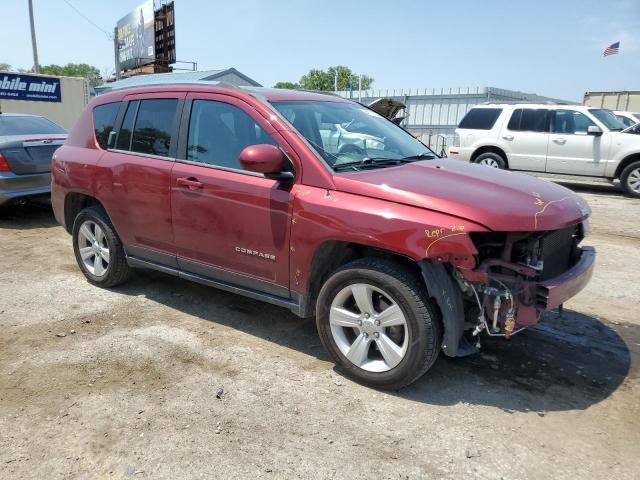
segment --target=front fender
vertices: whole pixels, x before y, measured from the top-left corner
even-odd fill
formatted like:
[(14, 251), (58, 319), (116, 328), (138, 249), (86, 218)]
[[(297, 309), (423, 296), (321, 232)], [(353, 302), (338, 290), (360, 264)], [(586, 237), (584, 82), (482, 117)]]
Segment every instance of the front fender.
[(295, 186), (290, 245), (290, 289), (305, 295), (308, 291), (314, 256), (325, 242), (336, 241), (372, 247), (396, 253), (418, 261), (429, 258), (436, 263), (446, 262), (453, 258), (467, 268), (471, 268), (477, 251), (468, 234), (472, 232), (487, 232), (486, 227), (449, 215), (379, 199), (313, 187)]

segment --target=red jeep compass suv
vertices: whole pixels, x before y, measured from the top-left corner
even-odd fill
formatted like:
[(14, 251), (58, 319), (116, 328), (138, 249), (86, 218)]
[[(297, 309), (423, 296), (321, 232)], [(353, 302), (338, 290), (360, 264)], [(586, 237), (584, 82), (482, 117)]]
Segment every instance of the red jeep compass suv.
[(52, 174), (52, 200), (57, 220), (72, 234), (74, 251), (81, 270), (91, 283), (107, 288), (126, 281), (132, 267), (150, 268), (285, 307), (302, 317), (315, 316), (320, 338), (333, 359), (352, 377), (374, 387), (396, 389), (415, 381), (433, 364), (441, 348), (448, 357), (475, 353), (479, 333), (507, 337), (538, 322), (541, 311), (557, 307), (582, 289), (591, 277), (595, 255), (593, 248), (579, 246), (586, 232), (589, 209), (582, 199), (565, 188), (520, 174), (440, 159), (407, 132), (362, 105), (333, 96), (299, 91), (233, 87), (200, 82), (116, 90), (99, 96), (90, 103), (63, 146), (54, 155)]

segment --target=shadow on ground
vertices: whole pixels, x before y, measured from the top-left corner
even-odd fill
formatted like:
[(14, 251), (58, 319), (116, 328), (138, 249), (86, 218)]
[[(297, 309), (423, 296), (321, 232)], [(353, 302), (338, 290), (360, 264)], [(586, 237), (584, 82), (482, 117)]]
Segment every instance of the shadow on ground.
[(586, 183), (574, 182), (563, 180), (555, 180), (555, 182), (578, 193), (599, 194), (625, 198), (619, 183), (612, 184), (606, 183)]
[(59, 226), (54, 217), (50, 202), (46, 200), (34, 200), (21, 205), (16, 205), (0, 206), (0, 229), (24, 230)]
[[(544, 323), (537, 328), (520, 333), (508, 341), (501, 338), (483, 338), (482, 353), (471, 357), (450, 359), (442, 355), (429, 372), (413, 385), (392, 394), (409, 400), (440, 405), (451, 405), (462, 402), (481, 405), (492, 405), (508, 411), (549, 411), (585, 409), (605, 399), (622, 385), (630, 371), (631, 355), (626, 343), (611, 327), (596, 319), (566, 309), (561, 318), (554, 313), (547, 314)], [(141, 295), (182, 312), (229, 327), (324, 360), (330, 360), (317, 337), (314, 319), (301, 319), (284, 309), (152, 271), (137, 271), (131, 282), (116, 290), (128, 295)], [(631, 325), (624, 330), (629, 342), (640, 343), (640, 328)]]

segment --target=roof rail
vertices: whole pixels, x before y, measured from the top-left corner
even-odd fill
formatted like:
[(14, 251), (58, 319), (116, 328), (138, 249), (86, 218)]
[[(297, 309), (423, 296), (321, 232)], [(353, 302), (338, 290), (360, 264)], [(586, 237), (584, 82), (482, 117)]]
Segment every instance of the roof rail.
[(225, 82), (213, 80), (214, 81), (206, 80), (184, 80), (182, 81), (164, 81), (147, 83), (143, 83), (131, 85), (118, 85), (112, 86), (109, 84), (100, 85), (99, 89), (100, 93), (127, 89), (144, 88), (149, 87), (191, 85), (217, 86), (226, 88), (239, 89), (238, 86)]

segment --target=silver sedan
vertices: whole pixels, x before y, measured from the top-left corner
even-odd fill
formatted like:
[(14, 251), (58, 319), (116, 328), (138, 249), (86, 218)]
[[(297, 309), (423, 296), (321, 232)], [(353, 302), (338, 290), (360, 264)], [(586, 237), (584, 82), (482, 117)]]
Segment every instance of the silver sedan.
[(44, 117), (24, 114), (0, 113), (0, 205), (19, 202), (31, 197), (50, 196), (50, 173), (52, 157), (57, 148), (65, 142), (67, 135), (63, 128)]

